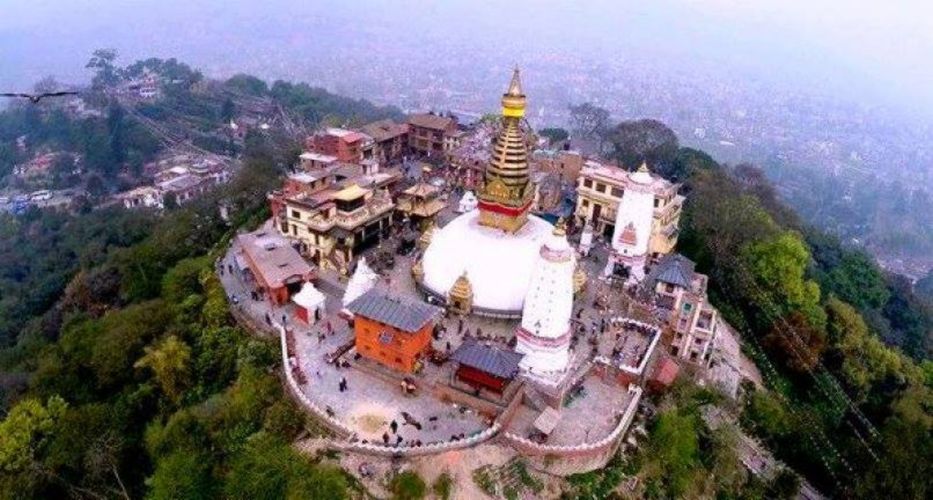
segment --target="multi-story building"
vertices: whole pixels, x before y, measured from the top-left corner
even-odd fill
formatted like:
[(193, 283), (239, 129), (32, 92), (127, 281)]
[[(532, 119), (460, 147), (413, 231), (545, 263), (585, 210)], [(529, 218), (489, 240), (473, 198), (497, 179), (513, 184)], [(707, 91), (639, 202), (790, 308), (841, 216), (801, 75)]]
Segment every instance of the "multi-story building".
[(341, 162), (358, 162), (364, 159), (364, 150), (371, 150), (371, 138), (361, 133), (338, 128), (328, 128), (309, 137), (305, 141), (305, 148), (310, 152), (330, 156)]
[(432, 113), (411, 114), (408, 118), (408, 143), (409, 149), (427, 156), (447, 156), (458, 147), (462, 134), (459, 130), (456, 118)]
[(300, 192), (290, 195), (275, 192), (270, 197), (270, 203), (276, 216), (276, 226), (282, 234), (299, 241), (299, 249), (320, 267), (344, 270), (357, 252), (378, 243), (388, 232), (392, 224), (395, 205), (392, 200), (387, 188), (377, 189), (365, 189), (352, 180), (346, 180), (320, 189)]
[(627, 189), (647, 190), (653, 197), (648, 251), (652, 260), (671, 252), (677, 243), (679, 222), (684, 197), (677, 194), (679, 186), (649, 172), (648, 183), (641, 184), (635, 176), (639, 172), (629, 172), (615, 165), (605, 164), (590, 160), (583, 164), (577, 182), (577, 201), (575, 213), (579, 224), (591, 224), (594, 232), (611, 239), (615, 230), (618, 209)]
[(386, 119), (367, 124), (361, 127), (361, 132), (372, 138), (374, 147), (373, 148), (372, 158), (380, 163), (384, 164), (394, 162), (402, 159), (408, 148), (408, 140), (409, 126), (406, 124), (399, 124), (390, 119)]
[(403, 373), (411, 373), (417, 370), (430, 350), (431, 334), (438, 319), (442, 316), (443, 312), (440, 308), (418, 301), (408, 301), (376, 289), (371, 289), (347, 305), (347, 309), (353, 314), (355, 345), (357, 353), (366, 358)]
[(140, 187), (124, 193), (119, 196), (126, 208), (151, 207), (163, 209), (170, 198), (176, 204), (180, 205), (192, 200), (203, 194), (215, 186), (228, 182), (231, 177), (230, 172), (226, 166), (219, 162), (205, 159), (201, 159), (186, 166), (176, 165), (165, 169), (155, 174), (155, 185)]
[(673, 331), (674, 336), (669, 347), (670, 355), (704, 366), (709, 364), (717, 332), (718, 312), (707, 300), (707, 276), (694, 271), (695, 263), (677, 253), (664, 256), (656, 265), (652, 266), (641, 287), (642, 298), (653, 302), (657, 312)]

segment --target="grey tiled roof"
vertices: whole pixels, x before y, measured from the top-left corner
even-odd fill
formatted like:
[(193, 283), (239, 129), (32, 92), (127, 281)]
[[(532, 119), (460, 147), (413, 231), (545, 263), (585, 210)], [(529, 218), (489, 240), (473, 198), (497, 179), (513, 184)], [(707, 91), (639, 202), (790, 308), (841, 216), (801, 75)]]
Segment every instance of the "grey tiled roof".
[(694, 278), (694, 271), (695, 263), (689, 259), (682, 255), (674, 253), (664, 256), (657, 264), (652, 267), (639, 287), (639, 295), (644, 299), (649, 299), (654, 297), (657, 283), (668, 283), (690, 290), (692, 282)]
[(652, 271), (654, 281), (671, 284), (689, 289), (694, 276), (694, 270), (695, 264), (689, 259), (679, 254), (670, 254), (661, 259), (661, 260)]
[(373, 288), (346, 306), (353, 313), (394, 327), (407, 332), (416, 332), (433, 319), (439, 316), (443, 312), (440, 308), (419, 302), (410, 301), (391, 296), (381, 290)]
[(457, 362), (491, 374), (501, 378), (510, 379), (516, 375), (519, 369), (519, 364), (524, 355), (513, 351), (489, 346), (468, 338), (453, 354), (451, 359)]

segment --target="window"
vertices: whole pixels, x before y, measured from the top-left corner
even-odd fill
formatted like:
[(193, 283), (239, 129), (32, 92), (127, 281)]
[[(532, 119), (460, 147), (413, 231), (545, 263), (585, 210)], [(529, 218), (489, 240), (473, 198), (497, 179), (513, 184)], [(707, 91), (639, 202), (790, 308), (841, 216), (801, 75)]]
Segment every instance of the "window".
[(654, 198), (654, 205), (652, 205), (656, 208), (659, 207), (659, 198)]
[(592, 188), (593, 186), (593, 181), (590, 179), (584, 179), (583, 183), (584, 187), (588, 188)]
[(590, 202), (586, 199), (583, 199), (581, 203), (581, 206), (585, 208), (589, 207)]
[(596, 186), (596, 190), (601, 193), (605, 193), (606, 191), (607, 185), (602, 183), (597, 183)]
[(291, 212), (292, 217), (298, 219), (300, 219), (301, 218), (300, 213), (299, 211), (293, 209)]
[(684, 303), (683, 306), (683, 310), (684, 312), (688, 312), (692, 310), (692, 306), (693, 307), (691, 303)]
[(611, 190), (611, 194), (613, 197), (620, 198), (623, 196), (623, 192), (624, 192), (621, 188), (613, 187)]

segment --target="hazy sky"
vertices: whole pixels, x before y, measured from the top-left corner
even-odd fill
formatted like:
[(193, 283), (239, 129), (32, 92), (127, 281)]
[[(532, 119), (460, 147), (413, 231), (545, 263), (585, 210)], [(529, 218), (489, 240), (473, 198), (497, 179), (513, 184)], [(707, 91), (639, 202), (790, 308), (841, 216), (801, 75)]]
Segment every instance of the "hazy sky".
[[(922, 108), (933, 112), (933, 0), (744, 0), (466, 1), (282, 0), (0, 0), (0, 86), (22, 88), (49, 73), (68, 80), (86, 77), (83, 64), (94, 47), (116, 47), (124, 56), (123, 61), (141, 56), (176, 56), (204, 69), (230, 72), (241, 50), (253, 44), (281, 43), (283, 52), (290, 50), (288, 43), (335, 43), (381, 27), (410, 42), (421, 36), (445, 37), (463, 46), (467, 58), (471, 47), (495, 45), (507, 50), (513, 33), (526, 43), (612, 58), (616, 47), (639, 48), (689, 60), (727, 74), (756, 72), (777, 82), (827, 92), (846, 92), (852, 99)], [(255, 68), (258, 61), (243, 60), (243, 69)], [(510, 15), (504, 15), (503, 5), (511, 6)]]

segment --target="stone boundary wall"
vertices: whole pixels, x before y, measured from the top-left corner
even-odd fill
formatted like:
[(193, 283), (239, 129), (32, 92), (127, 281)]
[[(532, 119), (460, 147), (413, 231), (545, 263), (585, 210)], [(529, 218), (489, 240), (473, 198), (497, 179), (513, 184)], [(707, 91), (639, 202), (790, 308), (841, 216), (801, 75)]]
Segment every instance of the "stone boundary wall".
[(540, 444), (510, 432), (504, 432), (502, 436), (508, 444), (523, 453), (530, 456), (545, 456), (550, 455), (560, 457), (574, 457), (606, 454), (615, 449), (633, 419), (642, 395), (642, 388), (632, 385), (628, 390), (632, 397), (615, 428), (607, 435), (598, 441), (574, 445), (556, 445)]

